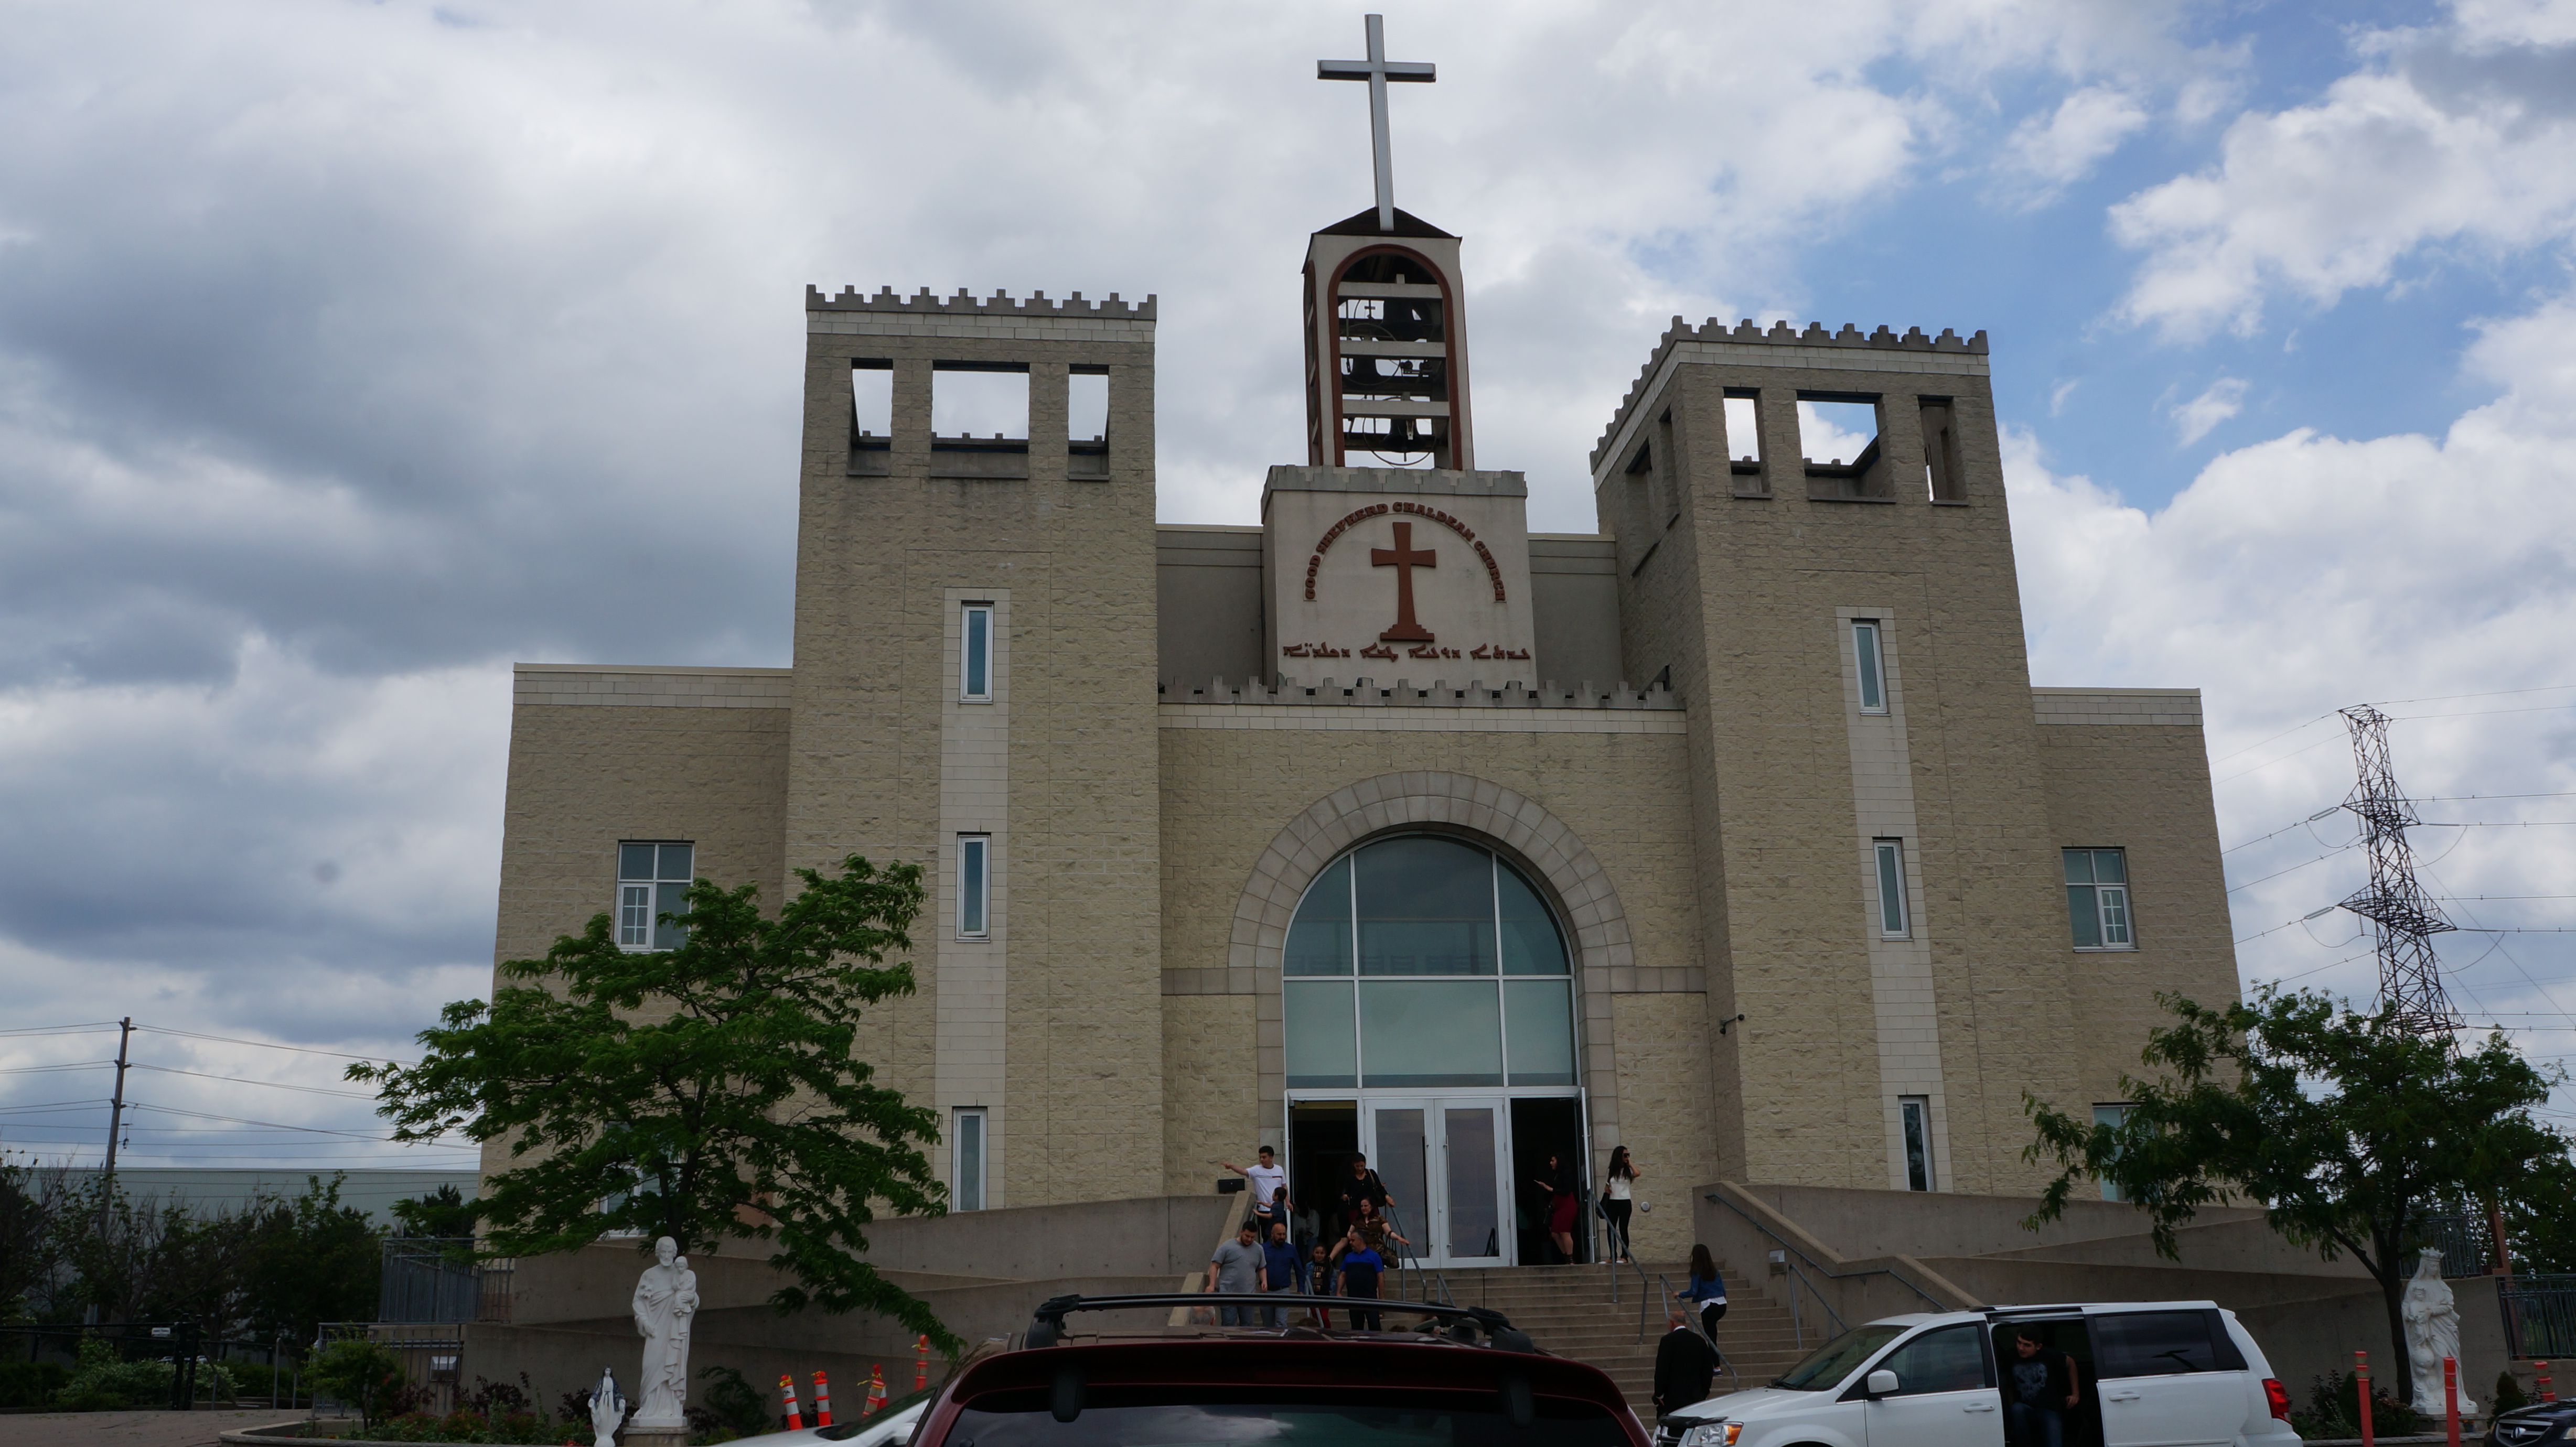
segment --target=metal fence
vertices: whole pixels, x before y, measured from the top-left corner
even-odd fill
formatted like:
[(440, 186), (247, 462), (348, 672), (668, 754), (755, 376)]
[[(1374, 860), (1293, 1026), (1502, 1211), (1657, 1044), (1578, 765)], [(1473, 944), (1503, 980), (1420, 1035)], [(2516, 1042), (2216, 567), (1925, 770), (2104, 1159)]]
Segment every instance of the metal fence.
[(2509, 1352), (2514, 1357), (2552, 1359), (2576, 1355), (2576, 1275), (2517, 1276), (2499, 1283), (2498, 1295)]
[(412, 1323), (508, 1322), (514, 1262), (507, 1258), (477, 1261), (472, 1238), (390, 1238), (383, 1243), (377, 1323)]
[(401, 1359), (410, 1390), (402, 1410), (423, 1410), (443, 1417), (458, 1408), (464, 1349), (461, 1333), (448, 1323), (334, 1322), (320, 1324), (314, 1345), (317, 1352), (337, 1340), (369, 1339)]
[(378, 1321), (390, 1323), (450, 1323), (476, 1320), (480, 1311), (481, 1285), (472, 1239), (388, 1238), (382, 1242)]
[(2494, 1230), (2485, 1216), (2470, 1214), (2440, 1214), (2422, 1218), (2423, 1244), (2439, 1248), (2442, 1254), (2441, 1273), (2446, 1279), (2488, 1275), (2493, 1265)]
[[(272, 1381), (281, 1355), (278, 1342), (231, 1340), (204, 1335), (196, 1323), (186, 1322), (81, 1324), (17, 1324), (0, 1327), (0, 1360), (55, 1364), (71, 1375), (83, 1365), (85, 1344), (92, 1355), (103, 1345), (119, 1363), (169, 1363), (170, 1370), (166, 1404), (158, 1400), (163, 1388), (153, 1387), (154, 1401), (134, 1400), (130, 1376), (115, 1393), (136, 1406), (162, 1406), (185, 1410), (202, 1402), (250, 1405), (274, 1400), (282, 1385)], [(217, 1362), (249, 1367), (250, 1386), (236, 1393), (224, 1375), (212, 1369)]]

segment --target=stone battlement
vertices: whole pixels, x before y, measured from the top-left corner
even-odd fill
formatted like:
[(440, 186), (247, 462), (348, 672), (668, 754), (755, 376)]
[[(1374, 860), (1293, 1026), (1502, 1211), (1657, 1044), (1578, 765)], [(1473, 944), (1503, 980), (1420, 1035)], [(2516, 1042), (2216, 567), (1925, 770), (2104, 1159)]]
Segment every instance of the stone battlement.
[(1151, 320), (1156, 318), (1157, 297), (1151, 294), (1141, 302), (1125, 302), (1114, 292), (1104, 301), (1086, 301), (1078, 291), (1061, 300), (1050, 300), (1040, 291), (1018, 300), (998, 289), (990, 298), (978, 299), (962, 287), (952, 298), (935, 297), (926, 286), (910, 297), (898, 296), (889, 286), (870, 296), (847, 286), (836, 296), (827, 296), (809, 283), (806, 302), (807, 311), (858, 311), (1012, 317), (1127, 319)]
[(1674, 316), (1656, 349), (1617, 408), (1590, 457), (1596, 469), (1633, 408), (1638, 403), (1671, 350), (1683, 342), (1723, 343), (1808, 348), (1831, 347), (1900, 352), (1985, 356), (1988, 351), (1987, 333), (1980, 329), (1964, 340), (1945, 327), (1937, 337), (1927, 337), (1918, 326), (1899, 336), (1884, 324), (1868, 334), (1848, 322), (1837, 332), (1811, 321), (1802, 331), (1783, 319), (1764, 329), (1747, 317), (1731, 328), (1712, 318), (1695, 327), (1680, 316)]
[(1683, 706), (1667, 687), (1651, 685), (1641, 690), (1624, 681), (1609, 689), (1587, 680), (1577, 685), (1561, 685), (1551, 679), (1532, 689), (1516, 681), (1496, 688), (1480, 680), (1459, 684), (1440, 678), (1421, 684), (1405, 678), (1386, 683), (1366, 677), (1345, 682), (1328, 678), (1312, 686), (1282, 680), (1275, 688), (1255, 679), (1189, 680), (1171, 677), (1157, 684), (1163, 704), (1235, 704), (1371, 707), (1564, 708), (1681, 710)]

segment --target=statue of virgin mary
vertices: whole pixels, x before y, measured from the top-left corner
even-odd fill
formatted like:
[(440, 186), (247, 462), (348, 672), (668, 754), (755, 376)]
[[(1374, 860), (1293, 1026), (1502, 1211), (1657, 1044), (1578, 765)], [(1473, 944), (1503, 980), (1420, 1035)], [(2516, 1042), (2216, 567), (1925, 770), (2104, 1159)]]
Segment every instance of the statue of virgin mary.
[[(2453, 1293), (2441, 1277), (2441, 1252), (2429, 1246), (2421, 1251), (2417, 1269), (2400, 1300), (2400, 1316), (2407, 1339), (2415, 1410), (2437, 1418), (2444, 1410), (2444, 1359), (2457, 1361), (2460, 1345), (2460, 1322)], [(2463, 1380), (2457, 1409), (2464, 1420), (2476, 1416), (2476, 1404), (2467, 1394)]]

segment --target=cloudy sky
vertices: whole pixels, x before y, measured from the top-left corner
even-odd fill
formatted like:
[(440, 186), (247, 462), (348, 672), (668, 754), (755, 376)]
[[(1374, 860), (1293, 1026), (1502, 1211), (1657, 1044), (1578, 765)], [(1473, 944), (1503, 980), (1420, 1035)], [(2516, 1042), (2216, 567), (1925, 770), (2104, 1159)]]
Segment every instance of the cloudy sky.
[[(0, 819), (0, 1083), (0, 1144), (94, 1143), (114, 1038), (60, 1027), (136, 1017), (139, 1157), (327, 1162), (385, 1158), (325, 1050), (382, 1054), (488, 980), (511, 660), (787, 664), (803, 286), (1160, 295), (1160, 515), (1173, 522), (1252, 522), (1264, 466), (1301, 457), (1296, 274), (1305, 233), (1369, 202), (1362, 92), (1313, 80), (1313, 60), (1359, 51), (1363, 5), (794, 4), (0, 1)], [(2245, 974), (2368, 994), (2375, 974), (2341, 899), (2362, 877), (2341, 801), (2352, 767), (2334, 708), (2383, 700), (2407, 785), (2425, 797), (2427, 882), (2473, 932), (2444, 941), (2461, 1009), (2555, 1060), (2575, 1051), (2576, 890), (2576, 565), (2576, 0), (2177, 4), (1951, 0), (1602, 5), (1383, 2), (1393, 55), (1438, 62), (1440, 82), (1394, 93), (1398, 200), (1467, 239), (1485, 465), (1526, 469), (1537, 527), (1591, 531), (1584, 455), (1671, 315), (1990, 332), (2036, 683), (2202, 687)]]

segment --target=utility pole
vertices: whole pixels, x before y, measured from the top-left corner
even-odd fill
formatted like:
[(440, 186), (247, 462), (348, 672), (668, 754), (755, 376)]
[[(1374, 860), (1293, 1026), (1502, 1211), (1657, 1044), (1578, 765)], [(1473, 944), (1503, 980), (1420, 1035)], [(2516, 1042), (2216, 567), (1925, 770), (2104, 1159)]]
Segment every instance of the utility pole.
[(2380, 971), (2380, 995), (2395, 1028), (2413, 1034), (2450, 1036), (2465, 1024), (2447, 998), (2430, 936), (2455, 929), (2418, 883), (2407, 829), (2421, 821), (2395, 780), (2387, 736), (2388, 716), (2365, 704), (2339, 711), (2349, 724), (2358, 781), (2343, 807), (2359, 818), (2369, 861), (2369, 884), (2342, 902), (2342, 908), (2371, 921)]
[(108, 1136), (99, 1207), (99, 1233), (103, 1239), (107, 1229), (114, 1184), (126, 1079), (129, 1063), (129, 1047), (133, 1024), (130, 1015), (120, 1021), (121, 1034), (111, 1112), (111, 1128)]

